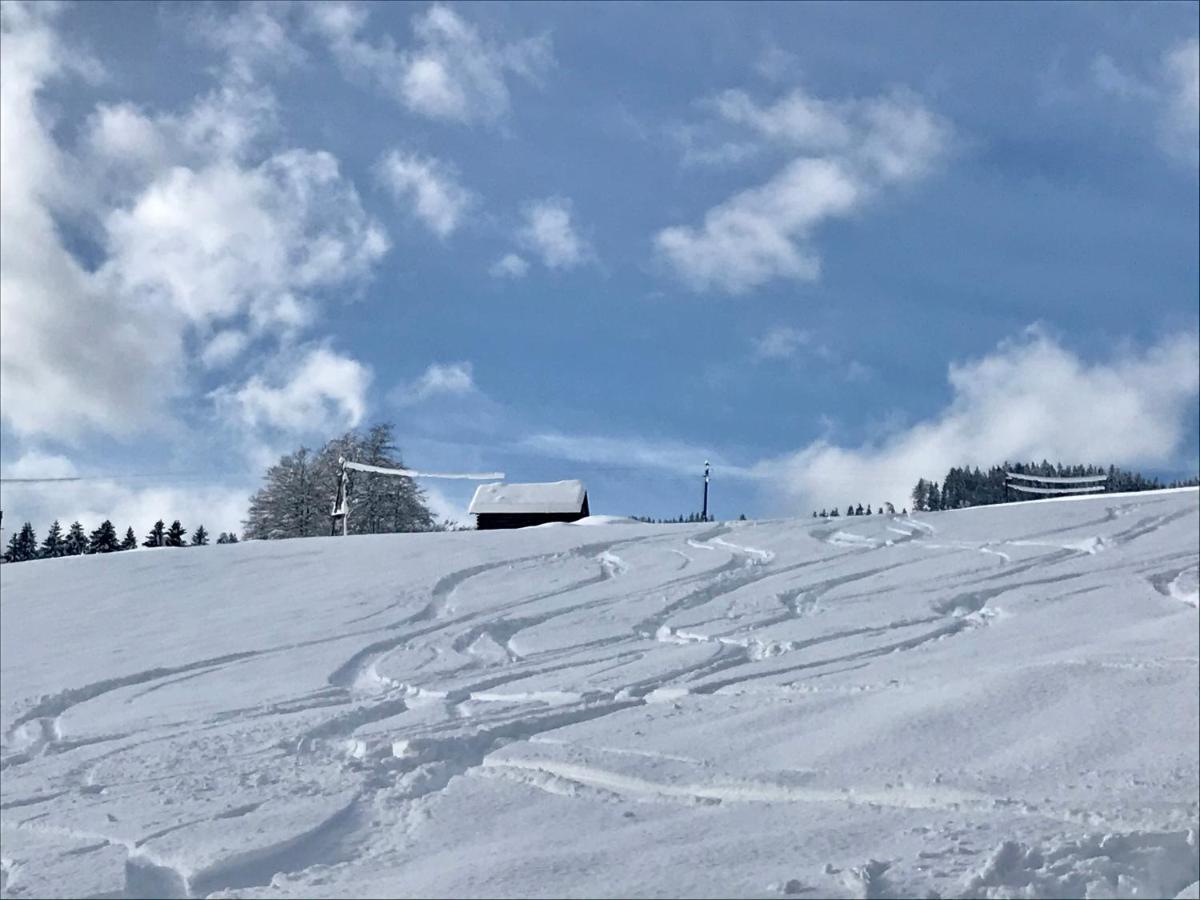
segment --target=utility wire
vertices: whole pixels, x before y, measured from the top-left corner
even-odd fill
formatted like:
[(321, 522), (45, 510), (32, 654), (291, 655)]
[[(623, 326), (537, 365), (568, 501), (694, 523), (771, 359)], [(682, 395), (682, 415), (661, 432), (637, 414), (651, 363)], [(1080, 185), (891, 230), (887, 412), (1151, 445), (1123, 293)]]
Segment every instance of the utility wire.
[(232, 475), (241, 473), (153, 473), (110, 475), (97, 475), (29, 478), (9, 477), (0, 476), (0, 483), (9, 484), (33, 484), (62, 483), (88, 481), (119, 481), (137, 479), (158, 479), (185, 480), (206, 479)]

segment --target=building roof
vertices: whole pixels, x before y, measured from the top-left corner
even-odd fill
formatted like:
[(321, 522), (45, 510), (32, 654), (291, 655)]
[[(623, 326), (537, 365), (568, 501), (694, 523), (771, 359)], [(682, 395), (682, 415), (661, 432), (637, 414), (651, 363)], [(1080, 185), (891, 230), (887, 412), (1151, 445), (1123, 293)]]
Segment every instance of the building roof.
[(480, 485), (477, 489), (469, 508), (469, 514), (508, 513), (576, 513), (581, 511), (586, 493), (583, 483), (578, 480), (567, 480), (549, 483), (526, 483), (522, 484), (492, 483)]

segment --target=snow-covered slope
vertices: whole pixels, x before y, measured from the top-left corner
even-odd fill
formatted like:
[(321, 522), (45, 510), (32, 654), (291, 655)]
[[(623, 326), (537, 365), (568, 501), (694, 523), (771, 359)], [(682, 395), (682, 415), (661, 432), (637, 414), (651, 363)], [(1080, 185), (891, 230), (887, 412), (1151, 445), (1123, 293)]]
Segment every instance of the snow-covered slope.
[(1195, 896), (1198, 873), (1198, 502), (1195, 490), (894, 517), (676, 526), (620, 524), (497, 532), (318, 539), (119, 554), (20, 564), (1, 568), (2, 895), (19, 896), (805, 895), (812, 896)]

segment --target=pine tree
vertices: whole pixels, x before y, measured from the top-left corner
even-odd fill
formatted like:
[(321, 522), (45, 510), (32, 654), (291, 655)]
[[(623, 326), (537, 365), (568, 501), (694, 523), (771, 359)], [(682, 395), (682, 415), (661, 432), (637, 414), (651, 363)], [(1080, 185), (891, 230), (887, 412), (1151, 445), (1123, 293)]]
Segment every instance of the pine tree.
[(41, 545), (38, 556), (42, 558), (55, 558), (65, 555), (65, 545), (62, 530), (59, 521), (55, 520)]
[(128, 527), (124, 538), (121, 543), (119, 549), (122, 551), (137, 549), (138, 543), (132, 527)]
[(920, 478), (913, 490), (911, 497), (913, 504), (914, 511), (919, 511), (927, 509), (928, 495), (928, 485), (924, 478)]
[(208, 544), (208, 534), (203, 525), (200, 525), (195, 531), (191, 542), (192, 546), (203, 546)]
[(830, 517), (839, 517), (839, 513), (837, 507), (833, 507), (830, 513)]
[(80, 522), (76, 521), (70, 526), (65, 543), (65, 555), (82, 555), (87, 552), (87, 537), (83, 528)]
[(87, 552), (92, 554), (117, 552), (121, 547), (114, 527), (110, 520), (106, 520), (90, 534), (88, 543)]
[(942, 509), (941, 493), (937, 482), (930, 482), (928, 489), (928, 494), (926, 504), (926, 508), (931, 511), (937, 511)]
[(144, 541), (142, 546), (147, 547), (161, 547), (165, 545), (165, 524), (163, 520), (158, 519)]
[(9, 542), (4, 554), (4, 558), (5, 562), (13, 563), (23, 561), (23, 555), (20, 530), (11, 534)]
[(25, 522), (19, 532), (14, 533), (10, 538), (9, 546), (5, 554), (6, 561), (17, 562), (33, 560), (38, 558), (38, 544), (34, 530), (30, 522)]
[(187, 531), (181, 524), (179, 520), (174, 520), (166, 533), (165, 540), (165, 546), (172, 547), (181, 547), (185, 546), (185, 538)]
[(846, 516), (854, 516), (855, 514), (853, 505), (848, 505), (846, 512)]
[(230, 532), (228, 535), (228, 543), (233, 544), (240, 542), (238, 536), (235, 532)]

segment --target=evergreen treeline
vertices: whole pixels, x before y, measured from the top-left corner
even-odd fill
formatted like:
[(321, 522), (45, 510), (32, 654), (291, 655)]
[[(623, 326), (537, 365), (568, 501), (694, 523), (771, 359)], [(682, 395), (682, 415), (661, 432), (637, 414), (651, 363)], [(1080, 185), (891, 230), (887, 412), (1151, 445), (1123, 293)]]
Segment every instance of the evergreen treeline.
[[(873, 510), (870, 504), (865, 507), (860, 503), (856, 505), (848, 505), (845, 512), (845, 516), (856, 516), (880, 514), (895, 514), (896, 510), (891, 501), (880, 504), (878, 508)], [(836, 506), (829, 511), (823, 508), (818, 512), (814, 510), (811, 515), (815, 518), (826, 518), (839, 517), (841, 514)], [(907, 508), (902, 512), (907, 515)]]
[(1125, 471), (1115, 466), (1067, 465), (1044, 460), (1040, 463), (1007, 463), (990, 467), (985, 473), (977, 467), (951, 467), (941, 483), (919, 479), (912, 492), (913, 509), (923, 511), (963, 508), (1029, 499), (1030, 496), (1006, 488), (1006, 472), (1036, 476), (1063, 477), (1106, 476), (1104, 486), (1105, 492), (1134, 492), (1200, 484), (1200, 480), (1196, 478), (1164, 484), (1153, 478), (1147, 478), (1138, 473)]
[[(681, 515), (674, 518), (654, 519), (656, 518), (641, 516), (635, 516), (631, 517), (636, 521), (651, 524), (681, 524), (700, 523), (710, 521), (714, 521), (711, 516), (706, 519), (701, 513), (690, 513), (685, 516)], [(744, 514), (742, 518), (744, 521)]]
[[(88, 534), (80, 522), (73, 522), (65, 535), (59, 521), (55, 520), (40, 545), (31, 523), (27, 522), (11, 536), (2, 558), (4, 562), (17, 562), (58, 557), (118, 552), (135, 549), (139, 544), (132, 527), (128, 527), (123, 538), (119, 537), (111, 521), (107, 520)], [(208, 531), (201, 524), (193, 534), (190, 543), (184, 540), (188, 530), (176, 519), (168, 529), (160, 519), (151, 529), (141, 546), (158, 547), (202, 546), (209, 543)], [(216, 543), (237, 543), (236, 534), (222, 532)]]
[[(244, 523), (244, 537), (248, 539), (271, 539), (329, 535), (330, 517), (338, 489), (339, 457), (366, 464), (390, 468), (403, 468), (403, 462), (396, 444), (392, 424), (379, 424), (362, 433), (352, 431), (330, 441), (316, 453), (305, 446), (284, 456), (266, 472), (263, 486), (251, 497), (248, 517)], [(351, 472), (349, 493), (351, 502), (348, 531), (354, 534), (368, 534), (443, 530), (426, 505), (424, 493), (411, 478)]]

